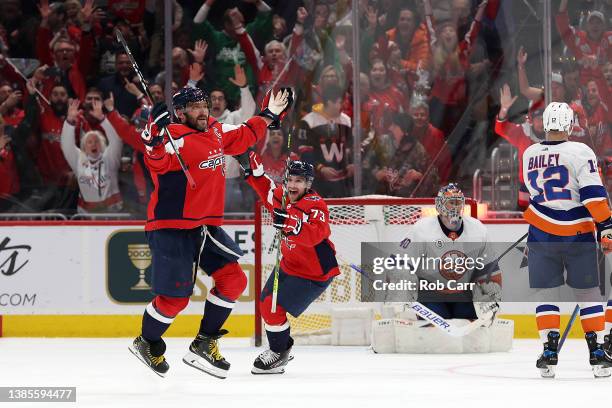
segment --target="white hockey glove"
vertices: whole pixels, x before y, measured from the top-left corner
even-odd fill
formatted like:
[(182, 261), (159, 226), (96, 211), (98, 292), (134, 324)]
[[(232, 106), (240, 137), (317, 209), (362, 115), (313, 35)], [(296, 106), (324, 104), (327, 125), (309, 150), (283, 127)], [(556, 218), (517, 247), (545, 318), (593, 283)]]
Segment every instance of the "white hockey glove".
[(479, 283), (474, 286), (473, 293), (473, 299), (475, 311), (478, 318), (489, 322), (489, 327), (493, 322), (495, 316), (499, 309), (499, 305), (498, 302), (501, 301), (501, 287), (498, 283), (492, 282), (486, 283)]
[(273, 213), (273, 226), (278, 229), (279, 229), (288, 234), (297, 235), (301, 230), (302, 224), (302, 220), (295, 216), (287, 214), (287, 211), (279, 208), (274, 208)]
[(238, 161), (245, 174), (245, 179), (251, 176), (256, 177), (260, 177), (264, 175), (264, 168), (261, 157), (253, 150), (248, 150), (244, 153), (233, 157)]
[(273, 121), (268, 127), (272, 129), (280, 128), (280, 123), (287, 114), (293, 102), (293, 92), (291, 88), (282, 88), (275, 96), (272, 89), (270, 89), (264, 98), (261, 107), (261, 112), (257, 115), (259, 116), (267, 117)]

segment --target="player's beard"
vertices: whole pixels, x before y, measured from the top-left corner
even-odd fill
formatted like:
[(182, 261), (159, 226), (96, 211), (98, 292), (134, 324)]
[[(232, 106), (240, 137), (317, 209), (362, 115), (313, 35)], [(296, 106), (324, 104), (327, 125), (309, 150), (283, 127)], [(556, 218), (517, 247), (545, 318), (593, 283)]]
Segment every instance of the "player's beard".
[[(208, 129), (208, 115), (201, 115), (195, 118), (191, 118), (190, 116), (186, 115), (186, 124), (190, 127), (194, 129), (196, 129), (202, 132), (206, 132)], [(203, 126), (200, 122), (200, 120), (203, 120)]]

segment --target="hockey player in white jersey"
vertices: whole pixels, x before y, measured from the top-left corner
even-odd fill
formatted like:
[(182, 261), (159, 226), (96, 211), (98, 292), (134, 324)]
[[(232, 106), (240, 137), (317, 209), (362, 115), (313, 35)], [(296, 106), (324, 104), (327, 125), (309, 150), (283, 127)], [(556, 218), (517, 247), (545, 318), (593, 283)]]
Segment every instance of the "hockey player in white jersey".
[[(413, 297), (425, 305), (446, 319), (481, 319), (491, 324), (499, 308), (498, 303), (501, 299), (501, 274), (494, 251), (489, 241), (486, 227), (478, 220), (472, 217), (463, 215), (465, 204), (465, 197), (457, 184), (452, 183), (441, 188), (435, 200), (438, 217), (423, 217), (411, 227), (407, 235), (400, 245), (414, 259), (440, 260), (440, 262), (426, 262), (414, 268), (419, 281), (419, 291), (410, 291)], [(421, 281), (441, 282), (446, 289), (431, 291), (422, 291)], [(450, 258), (454, 267), (448, 267)]]
[(544, 377), (554, 377), (558, 358), (557, 353), (559, 340), (560, 314), (558, 305), (549, 299), (565, 283), (572, 288), (579, 303), (581, 322), (590, 353), (590, 361), (595, 377), (610, 376), (612, 357), (602, 346), (604, 339), (604, 312), (599, 291), (599, 279), (596, 250), (596, 239), (600, 242), (602, 250), (606, 253), (612, 251), (612, 222), (606, 194), (597, 167), (597, 160), (593, 151), (583, 143), (568, 141), (573, 125), (574, 113), (567, 104), (554, 102), (547, 106), (543, 115), (546, 140), (528, 147), (523, 155), (523, 173), (530, 195), (530, 204), (524, 214), (525, 220), (530, 224), (528, 239), (528, 263), (530, 287), (536, 289), (544, 302), (536, 307), (536, 320), (541, 339), (544, 344), (544, 351), (537, 361), (536, 366)]

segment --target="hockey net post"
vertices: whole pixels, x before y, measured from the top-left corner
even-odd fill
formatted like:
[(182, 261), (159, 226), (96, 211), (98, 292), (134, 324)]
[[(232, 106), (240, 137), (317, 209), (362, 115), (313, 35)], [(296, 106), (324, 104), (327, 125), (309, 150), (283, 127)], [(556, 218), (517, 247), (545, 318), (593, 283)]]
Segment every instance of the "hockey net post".
[[(331, 311), (346, 308), (369, 308), (380, 314), (380, 304), (361, 302), (361, 275), (352, 269), (349, 264), (361, 265), (361, 242), (399, 242), (407, 232), (406, 227), (415, 223), (421, 218), (436, 215), (434, 198), (401, 198), (382, 196), (367, 196), (343, 199), (329, 199), (325, 200), (330, 212), (329, 222), (332, 233), (330, 239), (335, 244), (341, 274), (337, 276), (325, 292), (297, 319), (289, 316), (293, 336), (299, 344), (331, 344)], [(274, 248), (271, 248), (275, 231), (270, 213), (261, 202), (256, 202), (255, 210), (255, 345), (260, 346), (264, 340), (263, 326), (259, 302), (259, 295), (264, 284), (274, 267)], [(464, 214), (477, 217), (477, 201), (467, 198)]]

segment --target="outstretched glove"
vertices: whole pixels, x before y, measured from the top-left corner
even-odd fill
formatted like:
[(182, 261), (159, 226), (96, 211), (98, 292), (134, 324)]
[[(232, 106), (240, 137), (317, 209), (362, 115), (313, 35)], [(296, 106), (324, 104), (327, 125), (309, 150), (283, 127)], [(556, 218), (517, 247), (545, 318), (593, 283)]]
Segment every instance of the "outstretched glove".
[(168, 110), (167, 106), (164, 102), (160, 102), (155, 104), (151, 110), (150, 116), (153, 123), (160, 129), (165, 128), (170, 125), (171, 121), (171, 116)]
[(239, 155), (233, 156), (238, 162), (243, 170), (245, 174), (245, 179), (251, 176), (256, 177), (260, 177), (264, 175), (264, 169), (261, 157), (251, 148), (245, 152)]
[(278, 208), (274, 208), (273, 213), (273, 226), (278, 229), (279, 229), (288, 234), (296, 235), (300, 232), (302, 225), (302, 220), (295, 216), (289, 215), (285, 210)]
[(261, 106), (261, 111), (258, 116), (266, 117), (272, 120), (272, 122), (268, 127), (272, 129), (280, 128), (280, 123), (287, 114), (293, 102), (293, 92), (291, 88), (281, 88), (279, 92), (274, 95), (272, 88), (267, 92)]
[(597, 233), (598, 231), (597, 237), (600, 244), (602, 250), (606, 255), (612, 252), (612, 218), (610, 218), (603, 222), (597, 224)]

